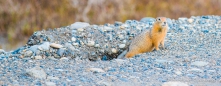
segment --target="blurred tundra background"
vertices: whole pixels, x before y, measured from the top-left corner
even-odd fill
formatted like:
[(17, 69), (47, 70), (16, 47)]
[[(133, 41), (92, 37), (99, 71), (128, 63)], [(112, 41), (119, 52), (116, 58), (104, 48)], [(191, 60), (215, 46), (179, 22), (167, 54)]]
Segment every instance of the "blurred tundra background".
[(34, 32), (39, 30), (51, 28), (51, 29), (69, 25), (75, 22), (79, 21), (83, 22), (87, 22), (91, 24), (103, 24), (108, 23), (112, 24), (116, 21), (124, 22), (126, 20), (139, 20), (144, 17), (152, 17), (163, 16), (168, 17), (172, 19), (176, 19), (180, 17), (186, 17), (188, 18), (192, 16), (211, 15), (221, 15), (221, 0), (0, 0), (0, 48), (5, 49), (3, 50), (9, 51), (17, 48), (21, 46), (25, 45), (28, 39)]

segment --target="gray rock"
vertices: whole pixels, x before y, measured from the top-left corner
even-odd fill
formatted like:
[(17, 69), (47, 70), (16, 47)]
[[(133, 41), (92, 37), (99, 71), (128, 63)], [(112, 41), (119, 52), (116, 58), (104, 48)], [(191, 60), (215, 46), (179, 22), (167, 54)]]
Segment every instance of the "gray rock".
[(59, 78), (54, 76), (48, 76), (47, 79), (52, 80), (59, 80)]
[(196, 66), (200, 67), (205, 66), (209, 64), (208, 62), (200, 61), (196, 61), (190, 64)]
[(117, 56), (117, 59), (126, 59), (124, 58), (127, 52), (127, 50), (124, 50), (121, 54)]
[(46, 86), (55, 86), (57, 85), (53, 82), (45, 82)]
[(44, 43), (38, 46), (38, 49), (42, 51), (48, 51), (50, 47), (50, 43), (48, 42), (44, 42)]
[(89, 26), (90, 26), (90, 24), (85, 22), (76, 22), (70, 26), (71, 29), (75, 29), (82, 28)]
[(59, 56), (63, 56), (66, 50), (67, 49), (61, 48), (59, 49), (58, 49), (57, 53)]
[(26, 72), (27, 74), (33, 77), (41, 79), (46, 79), (47, 74), (45, 72), (42, 68), (38, 67), (33, 67), (35, 68), (27, 69)]
[(203, 73), (203, 70), (196, 68), (192, 68), (186, 71), (191, 72), (199, 72)]
[(34, 54), (33, 53), (31, 50), (27, 50), (26, 52), (25, 50), (24, 57), (30, 57)]
[(58, 60), (56, 59), (52, 56), (50, 56), (46, 58), (53, 60)]
[(39, 46), (40, 45), (34, 45), (30, 47), (29, 50), (34, 51), (32, 52), (36, 52)]
[(104, 80), (102, 80), (96, 83), (99, 85), (104, 86), (112, 86), (110, 82), (105, 82)]
[(102, 69), (98, 68), (88, 68), (87, 71), (94, 72), (106, 72)]

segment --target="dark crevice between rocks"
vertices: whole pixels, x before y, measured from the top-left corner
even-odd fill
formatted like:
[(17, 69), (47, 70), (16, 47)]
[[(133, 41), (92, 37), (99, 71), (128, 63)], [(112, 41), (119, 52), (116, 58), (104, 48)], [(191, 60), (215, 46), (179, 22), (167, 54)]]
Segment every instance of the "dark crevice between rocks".
[(101, 60), (106, 61), (113, 60), (111, 59), (115, 59), (119, 56), (118, 55), (122, 53), (122, 52), (115, 53), (109, 54), (106, 52), (105, 51), (103, 58), (102, 56)]

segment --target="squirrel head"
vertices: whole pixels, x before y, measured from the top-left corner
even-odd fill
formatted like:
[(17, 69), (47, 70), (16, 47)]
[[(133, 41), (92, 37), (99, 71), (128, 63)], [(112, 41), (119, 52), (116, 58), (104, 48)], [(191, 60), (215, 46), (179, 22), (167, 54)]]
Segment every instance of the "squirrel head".
[(163, 28), (168, 26), (166, 21), (166, 17), (157, 17), (156, 20), (156, 24), (157, 22), (159, 26)]

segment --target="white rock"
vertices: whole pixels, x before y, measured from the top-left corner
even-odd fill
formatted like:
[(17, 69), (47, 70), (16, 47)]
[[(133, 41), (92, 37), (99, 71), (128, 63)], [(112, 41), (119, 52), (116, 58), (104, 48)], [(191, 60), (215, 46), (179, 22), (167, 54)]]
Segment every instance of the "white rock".
[(71, 29), (83, 28), (89, 26), (90, 26), (90, 24), (85, 22), (75, 22), (75, 23), (71, 25)]
[(168, 81), (170, 82), (166, 82), (161, 85), (163, 86), (188, 86), (188, 84), (182, 82), (176, 81)]
[(79, 42), (81, 43), (79, 44), (84, 45), (84, 42), (82, 41)]
[(45, 82), (46, 86), (55, 86), (57, 85), (53, 82)]
[(63, 46), (59, 44), (53, 43), (52, 44), (51, 42), (50, 47), (55, 48), (62, 48)]
[(190, 64), (196, 66), (200, 67), (210, 64), (208, 62), (200, 61), (196, 61)]
[(77, 40), (75, 39), (77, 38), (73, 37), (70, 39), (74, 42)]
[(103, 27), (103, 31), (112, 31), (113, 29), (113, 28), (105, 26)]
[(124, 38), (124, 36), (122, 35), (117, 36), (121, 39), (119, 40), (123, 40)]
[(191, 23), (193, 22), (193, 19), (188, 19), (188, 22)]
[(125, 29), (125, 27), (124, 26), (120, 26), (120, 29)]
[(55, 69), (58, 71), (65, 71), (62, 69)]
[(67, 79), (65, 80), (69, 82), (73, 81), (74, 80)]
[(42, 68), (38, 67), (33, 67), (35, 68), (28, 69), (26, 70), (27, 74), (28, 74), (33, 77), (41, 79), (46, 79), (47, 74), (45, 72)]
[(59, 59), (61, 60), (70, 60), (66, 57), (62, 57), (62, 58)]
[(191, 68), (193, 69), (189, 69), (188, 72), (199, 72), (203, 73), (203, 70), (196, 68)]
[(77, 31), (79, 32), (83, 32), (85, 30), (82, 28), (78, 28)]
[(97, 48), (101, 46), (99, 44), (95, 44), (96, 49)]
[(175, 74), (180, 75), (183, 73), (180, 71), (175, 71)]
[(57, 77), (52, 76), (48, 76), (47, 79), (52, 80), (59, 80), (59, 78)]
[(78, 43), (73, 43), (74, 46), (78, 46), (80, 44)]
[(119, 48), (125, 48), (126, 45), (125, 44), (121, 44), (120, 43)]
[(141, 30), (142, 28), (140, 26), (136, 26), (136, 29)]
[(47, 58), (51, 60), (56, 60), (58, 59), (54, 58), (54, 56), (48, 56)]
[(117, 53), (117, 49), (113, 48), (111, 49), (112, 53)]
[(124, 25), (120, 25), (125, 28), (129, 27), (129, 25), (127, 24), (122, 24)]
[(94, 46), (95, 44), (95, 42), (93, 41), (88, 41), (87, 45), (90, 46)]
[(102, 69), (98, 68), (88, 68), (87, 71), (94, 72), (106, 72)]
[(188, 18), (182, 17), (180, 18), (177, 19), (183, 21), (184, 21)]
[(126, 44), (127, 42), (127, 40), (123, 40), (123, 43)]
[(33, 58), (37, 60), (42, 59), (42, 56), (36, 56)]

